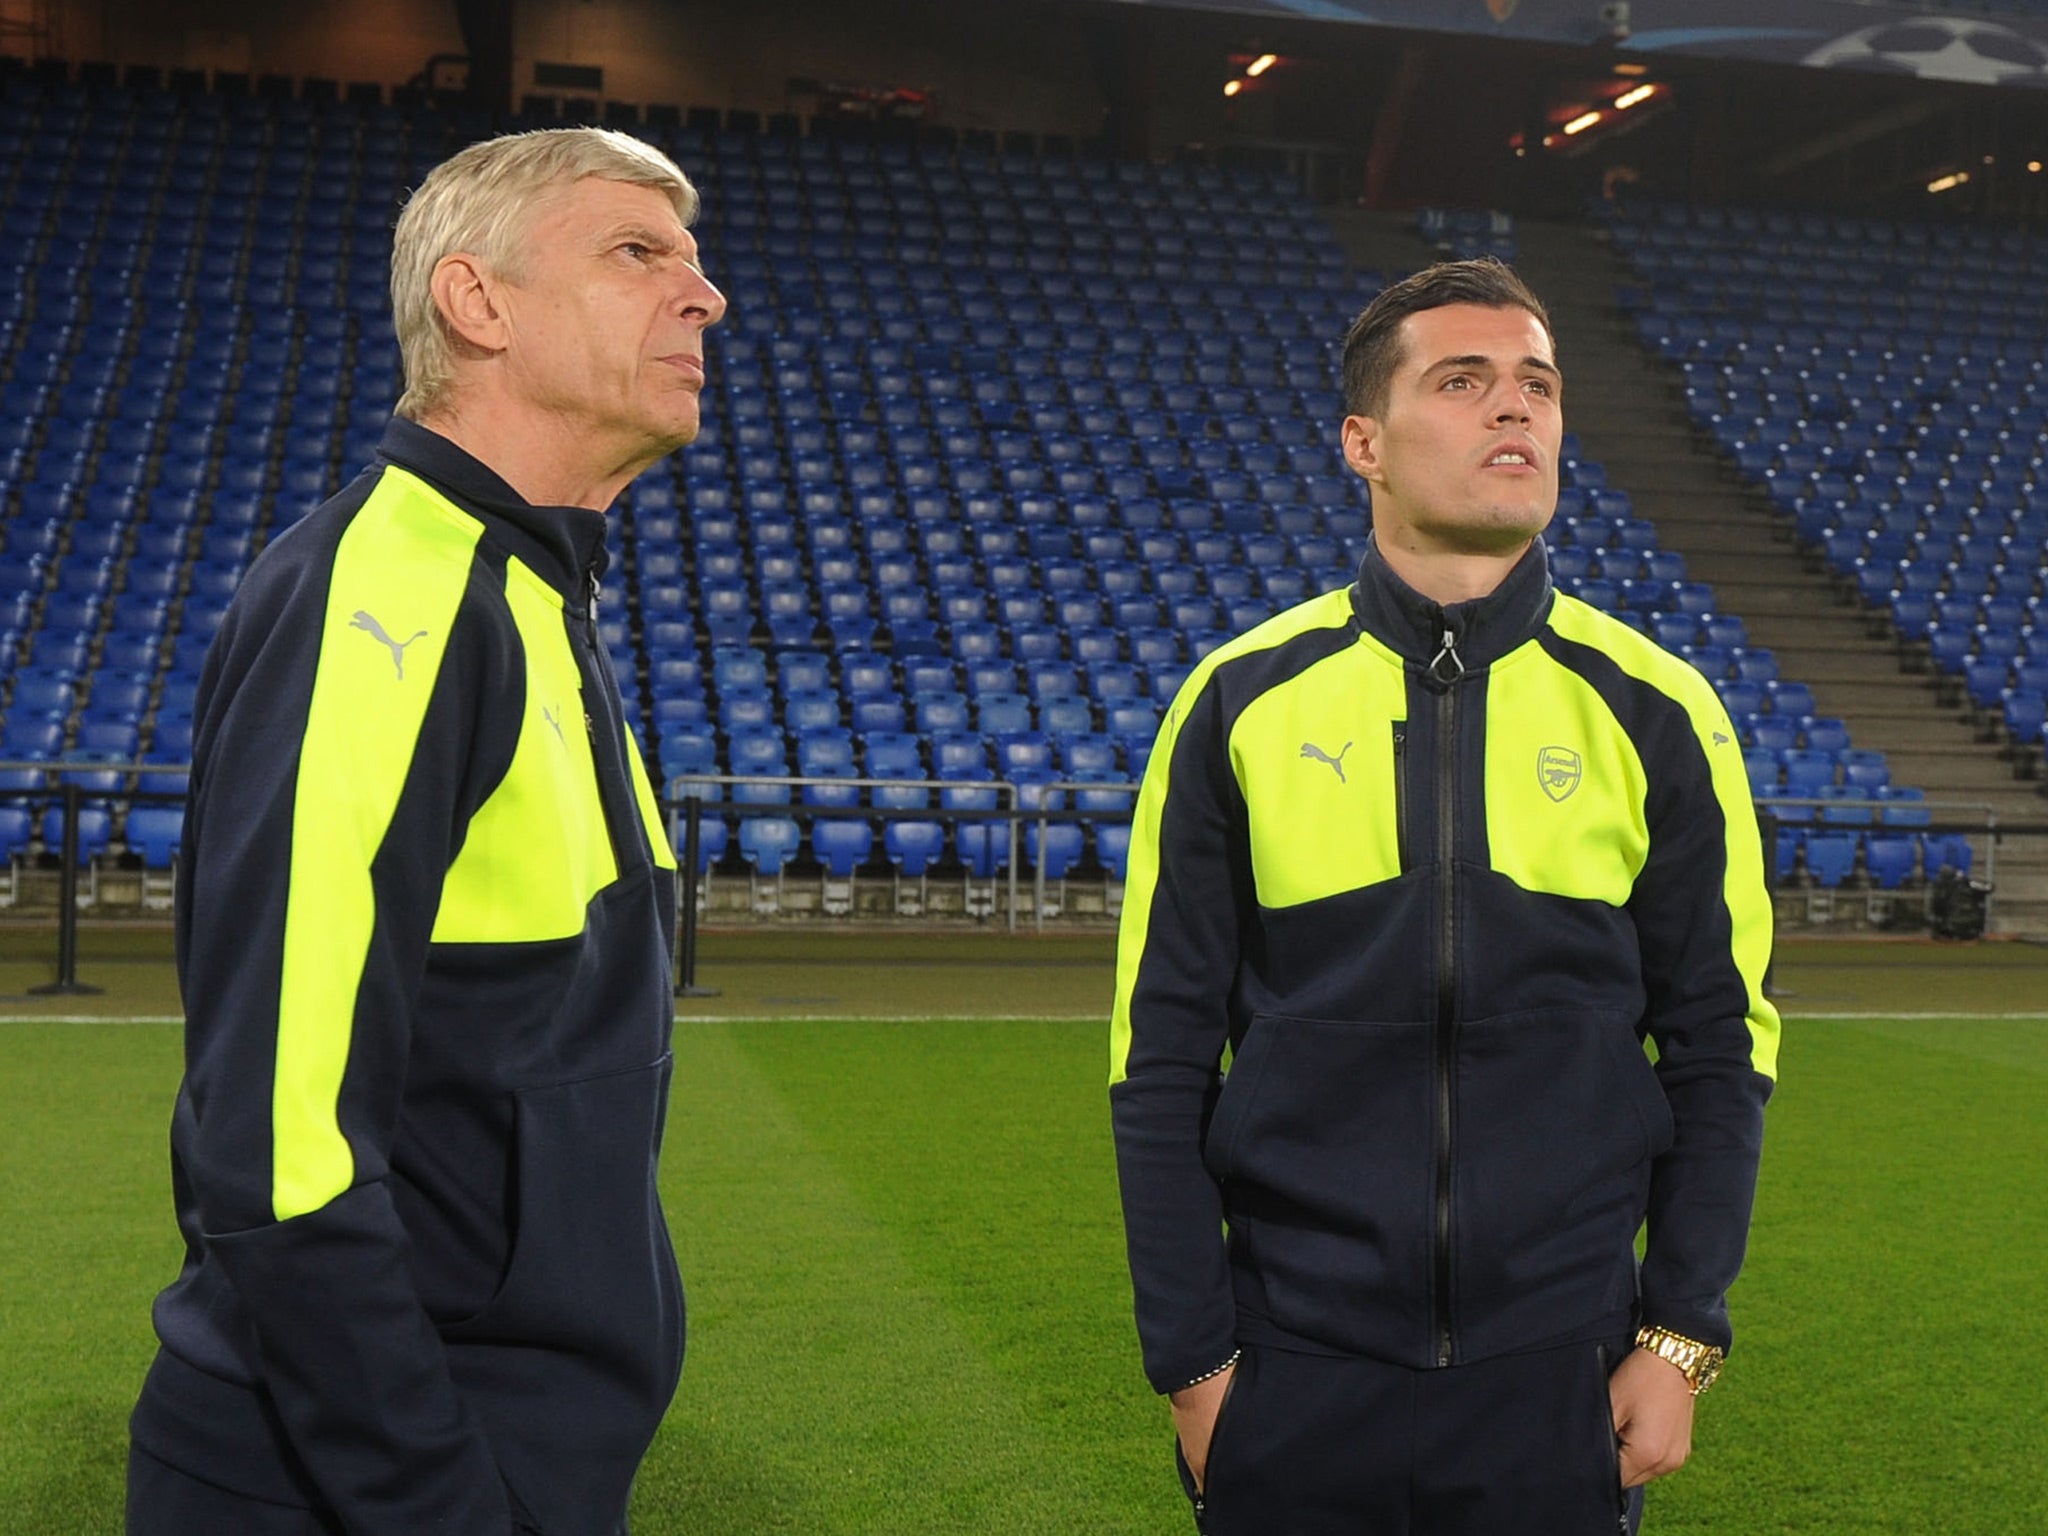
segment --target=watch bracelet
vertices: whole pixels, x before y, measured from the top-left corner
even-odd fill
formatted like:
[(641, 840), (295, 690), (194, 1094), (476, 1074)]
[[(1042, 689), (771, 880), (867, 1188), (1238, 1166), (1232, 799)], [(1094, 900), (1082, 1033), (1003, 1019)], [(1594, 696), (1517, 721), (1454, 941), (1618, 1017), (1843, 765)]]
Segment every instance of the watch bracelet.
[(1660, 1326), (1644, 1325), (1635, 1334), (1635, 1345), (1657, 1355), (1681, 1371), (1692, 1395), (1696, 1397), (1714, 1383), (1725, 1358), (1724, 1350)]

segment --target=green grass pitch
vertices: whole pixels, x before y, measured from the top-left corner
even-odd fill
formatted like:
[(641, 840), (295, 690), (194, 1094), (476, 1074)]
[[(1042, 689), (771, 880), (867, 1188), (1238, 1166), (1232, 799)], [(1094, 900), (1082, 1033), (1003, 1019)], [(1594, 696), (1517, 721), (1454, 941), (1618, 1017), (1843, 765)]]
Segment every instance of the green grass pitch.
[[(1191, 1530), (1171, 1467), (1163, 1411), (1138, 1377), (1104, 1107), (1105, 1030), (1095, 1021), (682, 1022), (677, 1087), (663, 1175), (692, 1305), (683, 1388), (638, 1484), (634, 1526), (644, 1536), (765, 1536), (769, 1533), (1177, 1533)], [(1790, 1020), (1748, 1270), (1734, 1299), (1740, 1340), (1723, 1382), (1703, 1403), (1694, 1463), (1651, 1494), (1652, 1535), (2018, 1536), (2048, 1527), (2048, 1024), (2028, 1019)], [(126, 1413), (152, 1347), (147, 1302), (176, 1264), (164, 1148), (179, 1049), (174, 1025), (6, 1022), (0, 1037), (0, 1532), (51, 1536), (118, 1531)]]

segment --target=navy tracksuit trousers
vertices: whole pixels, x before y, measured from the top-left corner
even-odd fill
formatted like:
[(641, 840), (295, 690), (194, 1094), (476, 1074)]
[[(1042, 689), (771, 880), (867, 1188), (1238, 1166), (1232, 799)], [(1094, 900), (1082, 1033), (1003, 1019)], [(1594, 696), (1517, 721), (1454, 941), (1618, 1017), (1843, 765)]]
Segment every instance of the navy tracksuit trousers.
[(1440, 1369), (1415, 1370), (1366, 1359), (1323, 1356), (1246, 1346), (1218, 1419), (1200, 1498), (1183, 1460), (1179, 1468), (1203, 1536), (1633, 1536), (1641, 1519), (1641, 1490), (1621, 1490), (1607, 1376), (1629, 1348), (1626, 1338), (1602, 1345), (1590, 1342)]

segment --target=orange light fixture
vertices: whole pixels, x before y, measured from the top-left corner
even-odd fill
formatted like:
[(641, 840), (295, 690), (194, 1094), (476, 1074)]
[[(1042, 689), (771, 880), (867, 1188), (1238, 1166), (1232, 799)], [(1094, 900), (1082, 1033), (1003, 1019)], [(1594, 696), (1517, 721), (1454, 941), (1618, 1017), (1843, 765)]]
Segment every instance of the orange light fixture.
[(1260, 56), (1247, 66), (1246, 73), (1247, 77), (1255, 78), (1263, 74), (1278, 62), (1277, 56), (1271, 53), (1267, 53)]
[(1239, 79), (1233, 79), (1224, 85), (1223, 92), (1226, 97), (1234, 97), (1241, 93), (1244, 87), (1244, 82)]
[(1591, 128), (1601, 121), (1602, 115), (1598, 110), (1589, 110), (1563, 124), (1562, 132), (1567, 136), (1574, 136)]
[(1618, 110), (1626, 110), (1656, 95), (1657, 85), (1645, 83), (1631, 89), (1617, 97), (1612, 105)]

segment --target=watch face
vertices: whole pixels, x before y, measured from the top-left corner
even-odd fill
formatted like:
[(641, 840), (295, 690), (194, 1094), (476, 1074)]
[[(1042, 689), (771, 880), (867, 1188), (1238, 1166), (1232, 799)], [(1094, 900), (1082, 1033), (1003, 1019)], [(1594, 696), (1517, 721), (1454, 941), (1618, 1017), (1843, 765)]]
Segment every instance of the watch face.
[(1706, 1353), (1699, 1366), (1697, 1384), (1695, 1392), (1704, 1392), (1718, 1378), (1723, 1362), (1722, 1352), (1715, 1350), (1711, 1350)]

